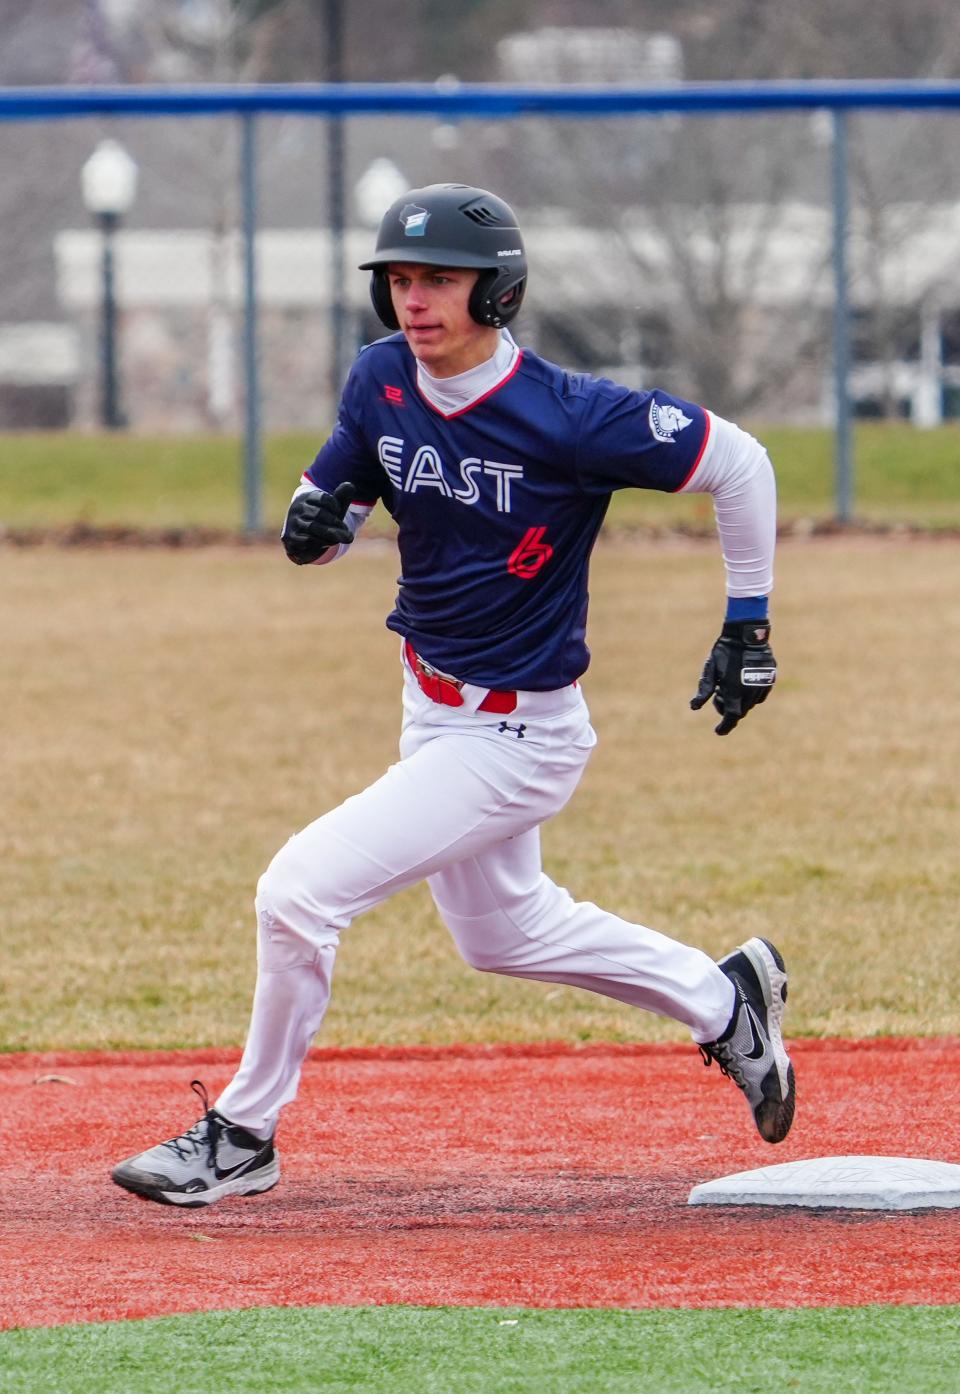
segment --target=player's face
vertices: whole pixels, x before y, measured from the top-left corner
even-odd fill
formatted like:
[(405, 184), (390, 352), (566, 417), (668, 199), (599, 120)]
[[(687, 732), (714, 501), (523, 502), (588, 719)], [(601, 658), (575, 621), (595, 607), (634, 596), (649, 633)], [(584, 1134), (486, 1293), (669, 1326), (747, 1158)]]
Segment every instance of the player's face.
[(413, 354), (433, 376), (448, 377), (461, 373), (489, 359), (496, 352), (500, 330), (479, 324), (472, 319), (467, 308), (470, 294), (479, 274), (473, 270), (391, 262), (387, 270), (393, 306), (402, 331)]

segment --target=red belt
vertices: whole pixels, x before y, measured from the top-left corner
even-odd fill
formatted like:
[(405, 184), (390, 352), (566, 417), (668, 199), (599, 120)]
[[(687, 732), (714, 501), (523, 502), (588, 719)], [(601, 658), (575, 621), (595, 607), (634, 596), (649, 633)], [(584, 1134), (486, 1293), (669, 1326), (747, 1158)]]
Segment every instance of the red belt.
[[(405, 651), (408, 662), (421, 690), (435, 703), (456, 707), (463, 705), (462, 688), (463, 682), (437, 670), (418, 655), (408, 640), (405, 640)], [(505, 715), (512, 713), (517, 707), (517, 693), (513, 691), (498, 691), (490, 690), (476, 710)]]

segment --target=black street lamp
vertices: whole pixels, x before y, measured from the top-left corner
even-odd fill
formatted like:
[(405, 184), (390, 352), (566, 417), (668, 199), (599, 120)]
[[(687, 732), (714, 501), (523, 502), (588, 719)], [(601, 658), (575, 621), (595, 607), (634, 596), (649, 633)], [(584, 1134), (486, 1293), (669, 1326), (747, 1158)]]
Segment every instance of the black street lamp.
[(365, 228), (376, 230), (391, 204), (410, 188), (409, 180), (392, 161), (384, 156), (372, 160), (356, 182), (354, 189), (355, 207)]
[(119, 142), (107, 138), (100, 142), (82, 168), (81, 181), (85, 205), (100, 226), (102, 237), (102, 302), (100, 348), (101, 378), (100, 420), (105, 429), (116, 430), (128, 424), (120, 406), (119, 383), (117, 363), (117, 313), (114, 265), (114, 237), (122, 219), (133, 203), (137, 181), (137, 165)]
[[(373, 159), (355, 183), (353, 193), (355, 210), (365, 231), (374, 232), (379, 228), (382, 218), (391, 205), (410, 188), (409, 181), (403, 172), (387, 157), (378, 157)], [(355, 321), (354, 352), (361, 347), (363, 318), (358, 315)], [(364, 257), (369, 254), (365, 248)], [(369, 300), (366, 305), (369, 310)]]

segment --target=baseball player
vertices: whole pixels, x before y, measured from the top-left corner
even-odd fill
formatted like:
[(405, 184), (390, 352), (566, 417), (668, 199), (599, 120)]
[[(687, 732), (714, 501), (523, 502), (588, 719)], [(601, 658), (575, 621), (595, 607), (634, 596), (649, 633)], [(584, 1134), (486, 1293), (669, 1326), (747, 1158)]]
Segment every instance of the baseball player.
[(480, 970), (576, 986), (675, 1019), (744, 1093), (760, 1136), (773, 1144), (786, 1137), (794, 1114), (795, 1076), (780, 1033), (788, 984), (782, 956), (770, 941), (753, 937), (720, 960), (569, 894), (542, 871), (539, 827), (570, 800), (595, 742), (584, 693), (589, 558), (614, 489), (712, 493), (726, 570), (727, 611), (690, 706), (714, 706), (724, 736), (768, 696), (776, 676), (768, 613), (775, 531), (775, 483), (767, 453), (751, 436), (706, 409), (658, 390), (639, 392), (562, 369), (517, 345), (506, 328), (521, 308), (528, 268), (517, 220), (505, 201), (479, 188), (446, 184), (411, 190), (385, 213), (370, 262), (372, 304), (391, 333), (360, 352), (345, 386), (334, 431), (304, 475), (287, 514), (281, 540), (293, 563), (323, 567), (343, 558), (378, 501), (396, 519), (402, 572), (388, 627), (397, 633), (404, 701), (399, 759), (374, 784), (312, 822), (278, 852), (257, 886), (258, 976), (248, 1037), (238, 1072), (212, 1106), (197, 1080), (204, 1116), (183, 1134), (122, 1162), (111, 1174), (119, 1185), (156, 1201), (191, 1206), (270, 1189), (280, 1178), (274, 1137), (280, 1112), (296, 1095), (302, 1064), (327, 1009), (338, 938), (354, 919), (392, 894), (426, 878), (439, 912), (466, 961)]

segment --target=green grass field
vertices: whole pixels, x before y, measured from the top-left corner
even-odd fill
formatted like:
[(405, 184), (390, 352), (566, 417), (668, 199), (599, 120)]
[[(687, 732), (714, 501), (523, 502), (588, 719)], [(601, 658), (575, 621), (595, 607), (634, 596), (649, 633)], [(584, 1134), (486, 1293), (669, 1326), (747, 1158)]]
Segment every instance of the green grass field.
[[(148, 439), (129, 436), (0, 435), (0, 527), (25, 528), (60, 526), (80, 521), (95, 525), (240, 527), (243, 518), (241, 449), (237, 439), (224, 436)], [(879, 523), (906, 522), (930, 528), (960, 527), (960, 425), (922, 433), (904, 425), (860, 424), (855, 433), (856, 517)], [(755, 426), (755, 433), (767, 445), (777, 470), (782, 514), (786, 521), (829, 519), (835, 512), (832, 435), (826, 430)], [(312, 461), (324, 435), (272, 435), (264, 445), (263, 524), (277, 530), (302, 469)], [(707, 527), (711, 517), (709, 501), (697, 496), (673, 497), (638, 491), (618, 492), (610, 514), (610, 525), (663, 526), (679, 523)], [(384, 515), (370, 524), (384, 527)]]
[[(258, 872), (292, 830), (371, 779), (395, 756), (397, 648), (382, 626), (397, 571), (392, 545), (374, 541), (325, 573), (290, 568), (278, 549), (100, 550), (0, 547), (6, 661), (0, 667), (0, 930), (0, 1049), (238, 1044), (245, 1030), (254, 970), (252, 896)], [(722, 609), (722, 568), (715, 544), (628, 538), (630, 524), (710, 521), (702, 501), (622, 494), (594, 561), (589, 700), (602, 741), (574, 803), (544, 834), (547, 868), (573, 890), (718, 953), (749, 932), (775, 933), (792, 967), (789, 1034), (956, 1033), (960, 1019), (960, 867), (957, 862), (960, 546), (946, 537), (791, 541), (781, 548), (773, 614), (781, 679), (770, 701), (724, 742), (686, 704)], [(0, 1334), (0, 1394), (152, 1394), (161, 1391), (360, 1391), (375, 1394), (954, 1394), (960, 1313), (949, 1307), (628, 1312), (387, 1308), (259, 1310)], [(375, 910), (346, 933), (323, 1043), (682, 1038), (676, 1027), (585, 994), (475, 974), (459, 962), (421, 887)], [(75, 523), (235, 527), (241, 514), (237, 442), (6, 436), (0, 440), (0, 523), (12, 529)], [(859, 515), (937, 528), (960, 525), (960, 433), (865, 427), (858, 431)], [(832, 510), (829, 438), (810, 433), (764, 432), (778, 466), (785, 518), (827, 518)], [(265, 512), (273, 527), (315, 442), (290, 438), (269, 442)]]
[(18, 1331), (0, 1335), (0, 1394), (191, 1394), (222, 1390), (237, 1394), (298, 1394), (308, 1391), (362, 1394), (771, 1394), (955, 1394), (960, 1341), (960, 1310), (935, 1307), (717, 1311), (670, 1310), (652, 1311), (485, 1309), (382, 1307), (347, 1309), (258, 1309), (136, 1322)]

